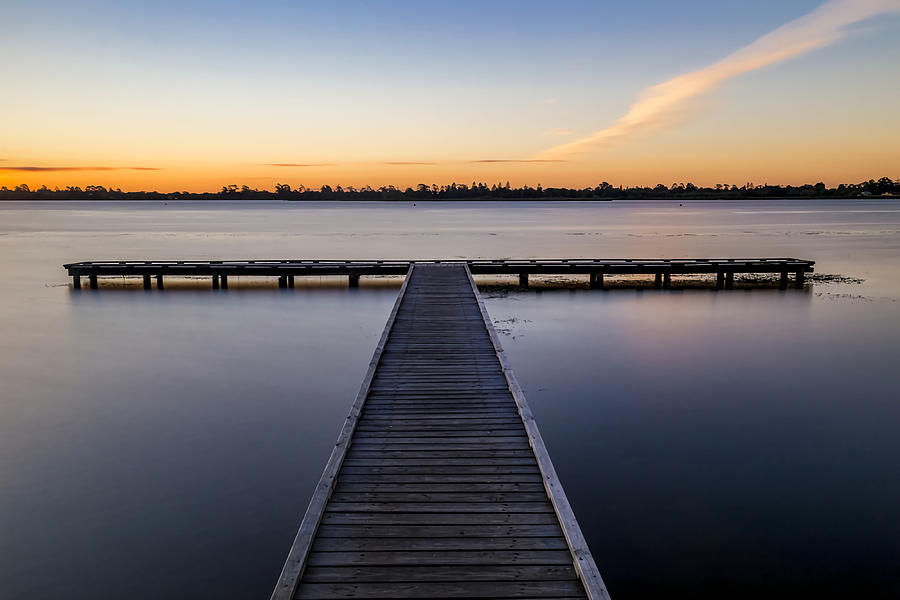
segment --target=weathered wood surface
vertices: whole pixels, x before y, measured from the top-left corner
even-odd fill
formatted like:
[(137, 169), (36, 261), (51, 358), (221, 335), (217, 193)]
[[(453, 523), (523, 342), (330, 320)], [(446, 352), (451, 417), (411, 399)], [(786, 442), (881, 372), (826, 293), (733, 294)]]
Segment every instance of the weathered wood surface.
[(344, 430), (307, 513), (273, 598), (607, 598), (578, 528), (523, 398), (518, 401), (500, 348), (468, 270), (465, 265), (416, 265), (411, 269), (358, 401)]

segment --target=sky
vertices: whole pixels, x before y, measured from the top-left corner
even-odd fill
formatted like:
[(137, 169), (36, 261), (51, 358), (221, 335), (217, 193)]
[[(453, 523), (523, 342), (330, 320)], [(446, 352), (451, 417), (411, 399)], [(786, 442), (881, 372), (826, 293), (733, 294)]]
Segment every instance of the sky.
[(900, 180), (900, 0), (555, 1), (353, 2), (192, 2), (72, 2), (0, 0), (3, 34), (0, 38), (0, 185), (100, 185), (127, 190), (214, 191), (229, 183), (271, 189), (274, 184), (368, 186), (489, 182), (551, 186), (648, 185), (675, 183), (848, 183), (887, 176)]

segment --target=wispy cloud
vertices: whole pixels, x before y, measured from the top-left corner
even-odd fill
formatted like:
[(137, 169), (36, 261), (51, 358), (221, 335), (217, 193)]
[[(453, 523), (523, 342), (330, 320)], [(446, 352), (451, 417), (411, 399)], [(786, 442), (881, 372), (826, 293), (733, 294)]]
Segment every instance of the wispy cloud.
[(0, 166), (0, 171), (33, 172), (57, 172), (80, 171), (118, 171), (125, 170), (148, 171), (156, 171), (161, 169), (154, 167), (122, 167), (100, 166)]
[(473, 160), (468, 162), (475, 164), (480, 163), (550, 163), (567, 162), (563, 159), (559, 158), (533, 158), (529, 159), (489, 159)]
[(900, 12), (900, 2), (896, 0), (829, 0), (809, 13), (774, 30), (718, 62), (701, 69), (681, 75), (646, 89), (623, 117), (607, 128), (575, 141), (553, 147), (536, 156), (542, 158), (563, 157), (601, 147), (623, 140), (639, 133), (669, 126), (681, 120), (685, 111), (694, 99), (715, 89), (729, 79), (744, 73), (768, 66), (834, 43), (849, 34), (846, 27), (880, 14)]
[(560, 128), (555, 128), (548, 132), (548, 135), (559, 136), (565, 136), (572, 135), (574, 132), (568, 129)]
[(266, 167), (267, 166), (274, 167), (324, 167), (337, 166), (337, 163), (267, 163)]
[(385, 161), (381, 164), (388, 165), (396, 166), (407, 165), (434, 165), (438, 163), (433, 162), (408, 161)]

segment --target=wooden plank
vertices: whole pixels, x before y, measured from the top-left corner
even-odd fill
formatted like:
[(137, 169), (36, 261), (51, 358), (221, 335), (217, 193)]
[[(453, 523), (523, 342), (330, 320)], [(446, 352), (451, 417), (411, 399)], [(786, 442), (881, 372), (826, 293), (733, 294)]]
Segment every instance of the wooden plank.
[[(360, 468), (352, 473), (341, 473), (340, 481), (346, 483), (464, 483), (518, 482), (527, 483), (538, 481), (543, 482), (541, 473), (536, 467), (525, 469), (519, 466), (514, 466), (509, 468), (503, 467), (487, 471), (471, 473), (471, 469), (478, 467), (470, 467), (467, 473), (455, 473), (456, 468), (446, 471), (439, 471), (432, 467), (422, 468), (418, 467), (400, 468)], [(510, 473), (509, 470), (522, 471), (517, 473)], [(413, 469), (423, 472), (408, 472)]]
[(314, 492), (270, 600), (289, 600), (293, 597), (304, 567), (313, 540), (339, 472), (375, 373), (395, 319), (407, 289), (413, 267), (411, 266), (393, 307), (372, 358), (354, 403), (344, 423), (332, 453)]
[(468, 566), (434, 566), (422, 567), (412, 566), (400, 567), (312, 567), (303, 580), (311, 583), (334, 582), (349, 582), (355, 580), (371, 582), (395, 582), (400, 580), (413, 582), (436, 581), (513, 581), (569, 580), (578, 578), (571, 565), (485, 565), (475, 568)]
[(470, 458), (518, 458), (527, 457), (534, 460), (533, 453), (528, 449), (476, 449), (461, 451), (445, 451), (441, 450), (433, 451), (426, 454), (404, 450), (393, 451), (369, 450), (351, 447), (346, 458), (408, 458), (412, 457), (435, 458), (457, 458), (461, 459)]
[(541, 484), (532, 482), (513, 482), (501, 483), (497, 482), (470, 484), (447, 483), (443, 484), (387, 483), (348, 483), (338, 482), (334, 492), (401, 492), (405, 493), (416, 492), (458, 492), (462, 491), (469, 492), (535, 492), (542, 493), (544, 490)]
[[(443, 469), (432, 465), (424, 466), (413, 466), (409, 465), (397, 466), (346, 466), (341, 473), (341, 477), (349, 477), (355, 475), (379, 475), (398, 474), (406, 476), (421, 475), (419, 476), (436, 475), (441, 477), (458, 476), (473, 476), (488, 475), (492, 477), (509, 476), (524, 474), (533, 474), (542, 475), (536, 463), (535, 465), (446, 465)], [(409, 479), (416, 479), (414, 476)]]
[(509, 565), (520, 564), (543, 565), (572, 565), (571, 555), (568, 550), (531, 550), (512, 552), (486, 550), (484, 551), (409, 551), (387, 552), (311, 552), (308, 561), (309, 566), (388, 565)]
[(563, 534), (558, 524), (516, 525), (342, 525), (332, 525), (324, 524), (318, 529), (317, 538), (353, 538), (357, 537), (374, 538), (389, 538), (393, 537), (406, 538), (420, 537), (426, 538), (481, 537), (558, 537)]
[(399, 502), (395, 501), (383, 502), (329, 502), (326, 509), (329, 512), (377, 512), (400, 513), (532, 513), (553, 512), (553, 505), (545, 499), (541, 501), (492, 503), (490, 502), (480, 503), (450, 502)]
[(322, 519), (322, 524), (341, 525), (427, 525), (442, 526), (465, 525), (559, 525), (558, 519), (555, 513), (550, 512), (542, 513), (400, 513), (326, 513)]
[(313, 546), (313, 552), (325, 551), (360, 552), (358, 551), (383, 552), (414, 551), (447, 551), (520, 550), (568, 550), (567, 542), (562, 535), (546, 537), (531, 537), (517, 538), (504, 535), (495, 537), (460, 536), (445, 538), (414, 537), (410, 538), (371, 538), (363, 537), (341, 538), (326, 538), (317, 536)]
[(344, 462), (346, 466), (464, 466), (492, 466), (496, 465), (521, 466), (536, 466), (534, 457), (490, 458), (428, 458), (410, 457), (408, 458), (346, 458)]
[[(340, 503), (438, 503), (461, 502), (474, 505), (482, 503), (494, 504), (499, 503), (544, 502), (547, 498), (543, 490), (539, 492), (526, 492), (522, 491), (508, 492), (470, 492), (462, 491), (439, 492), (386, 492), (382, 491), (370, 492), (336, 491), (332, 493), (331, 502)], [(461, 490), (466, 486), (460, 485)]]
[(574, 598), (585, 597), (579, 581), (567, 581), (492, 582), (440, 582), (418, 583), (403, 582), (399, 583), (316, 583), (304, 584), (298, 592), (297, 600), (306, 600), (340, 598), (493, 598)]

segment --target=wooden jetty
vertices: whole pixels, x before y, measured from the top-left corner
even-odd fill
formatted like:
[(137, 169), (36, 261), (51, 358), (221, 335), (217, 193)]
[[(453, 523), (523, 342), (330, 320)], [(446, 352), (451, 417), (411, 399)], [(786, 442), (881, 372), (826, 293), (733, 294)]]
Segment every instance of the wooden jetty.
[(358, 394), (309, 505), (272, 596), (272, 600), (346, 598), (608, 598), (605, 587), (556, 474), (525, 398), (508, 364), (466, 263), (428, 264), (412, 263)]
[(227, 288), (229, 276), (278, 277), (279, 288), (294, 287), (295, 277), (322, 276), (346, 276), (351, 287), (357, 286), (361, 276), (406, 274), (411, 265), (445, 264), (456, 262), (466, 264), (473, 275), (518, 275), (520, 285), (527, 286), (530, 275), (588, 275), (591, 288), (604, 288), (604, 276), (653, 275), (657, 287), (669, 287), (673, 276), (716, 274), (716, 288), (732, 288), (735, 274), (780, 274), (780, 286), (785, 289), (789, 283), (789, 275), (793, 274), (796, 288), (803, 286), (806, 273), (813, 272), (815, 261), (791, 258), (724, 258), (720, 259), (686, 258), (682, 259), (512, 259), (448, 261), (336, 260), (251, 260), (229, 261), (93, 261), (64, 264), (75, 288), (81, 288), (81, 277), (87, 277), (91, 287), (97, 289), (99, 277), (143, 277), (144, 289), (150, 289), (153, 278), (158, 288), (163, 288), (165, 277), (210, 277), (214, 288)]

